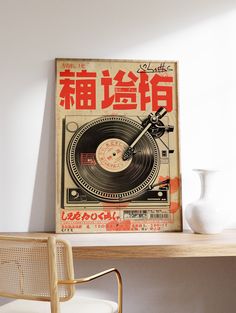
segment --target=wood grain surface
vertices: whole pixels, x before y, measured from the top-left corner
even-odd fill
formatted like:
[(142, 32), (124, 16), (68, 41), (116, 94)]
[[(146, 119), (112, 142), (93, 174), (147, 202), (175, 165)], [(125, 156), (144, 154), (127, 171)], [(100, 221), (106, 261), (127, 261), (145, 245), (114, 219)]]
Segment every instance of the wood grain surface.
[(220, 234), (208, 235), (194, 234), (188, 231), (177, 233), (117, 233), (95, 234), (69, 234), (61, 235), (50, 233), (1, 233), (5, 235), (14, 235), (32, 237), (47, 237), (53, 235), (61, 239), (69, 241), (73, 249), (73, 257), (80, 259), (120, 259), (143, 258), (165, 258), (188, 257), (217, 257), (236, 256), (236, 230), (226, 230)]

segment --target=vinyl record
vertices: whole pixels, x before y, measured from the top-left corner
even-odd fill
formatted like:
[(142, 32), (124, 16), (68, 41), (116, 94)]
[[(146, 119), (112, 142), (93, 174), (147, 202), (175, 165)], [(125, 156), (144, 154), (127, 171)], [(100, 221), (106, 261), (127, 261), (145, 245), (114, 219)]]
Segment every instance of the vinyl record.
[(101, 118), (95, 119), (79, 128), (73, 136), (68, 146), (67, 153), (67, 163), (70, 174), (75, 183), (85, 191), (94, 197), (102, 201), (109, 202), (122, 202), (134, 199), (149, 189), (152, 184), (155, 180), (158, 174), (160, 165), (160, 155), (158, 145), (149, 132), (146, 132), (135, 145), (135, 153), (129, 160), (123, 160), (123, 154), (129, 146), (143, 130), (143, 126), (131, 119), (123, 116), (106, 116)]

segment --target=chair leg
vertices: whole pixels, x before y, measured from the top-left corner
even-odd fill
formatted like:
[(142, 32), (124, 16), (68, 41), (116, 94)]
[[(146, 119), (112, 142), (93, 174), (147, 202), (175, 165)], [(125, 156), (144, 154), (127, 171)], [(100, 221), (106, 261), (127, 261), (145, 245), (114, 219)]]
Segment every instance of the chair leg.
[(48, 240), (48, 247), (49, 263), (50, 283), (51, 304), (51, 313), (60, 313), (60, 307), (58, 295), (58, 286), (56, 258), (56, 240), (54, 236), (50, 236)]

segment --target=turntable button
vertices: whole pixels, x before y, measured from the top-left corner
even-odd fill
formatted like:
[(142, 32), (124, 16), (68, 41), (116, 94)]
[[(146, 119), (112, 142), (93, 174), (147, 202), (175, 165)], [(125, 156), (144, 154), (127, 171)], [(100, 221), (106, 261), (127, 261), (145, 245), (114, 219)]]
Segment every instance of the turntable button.
[(71, 193), (72, 196), (75, 197), (79, 194), (78, 193), (76, 190), (72, 190)]
[(162, 197), (163, 196), (163, 192), (159, 191), (158, 194), (159, 197)]
[(78, 128), (78, 124), (75, 122), (69, 122), (67, 125), (67, 130), (70, 132), (75, 132)]

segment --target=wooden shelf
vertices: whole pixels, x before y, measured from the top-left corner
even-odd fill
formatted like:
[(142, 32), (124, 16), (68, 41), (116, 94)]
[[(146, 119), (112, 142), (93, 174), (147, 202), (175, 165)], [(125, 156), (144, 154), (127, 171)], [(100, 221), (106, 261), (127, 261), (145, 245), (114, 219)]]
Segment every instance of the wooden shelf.
[[(222, 233), (214, 235), (206, 235), (194, 234), (186, 231), (182, 233), (113, 233), (99, 234), (57, 234), (56, 237), (67, 240), (71, 243), (74, 257), (80, 259), (119, 259), (142, 258), (168, 258), (191, 257), (217, 257), (236, 256), (236, 230), (227, 230)], [(5, 235), (18, 235), (32, 237), (32, 236), (41, 237), (45, 237), (56, 234), (48, 233), (1, 233)]]

